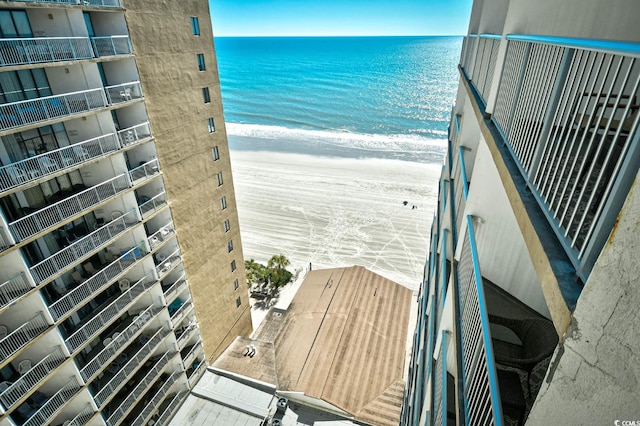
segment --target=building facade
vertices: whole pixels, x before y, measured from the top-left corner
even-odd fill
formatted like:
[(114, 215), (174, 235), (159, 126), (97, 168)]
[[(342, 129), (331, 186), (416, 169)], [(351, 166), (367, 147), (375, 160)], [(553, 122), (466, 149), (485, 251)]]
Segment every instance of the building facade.
[(0, 425), (167, 424), (206, 367), (237, 335), (247, 335), (251, 328), (243, 259), (208, 5), (205, 1), (36, 0), (0, 2), (0, 289)]
[(640, 5), (631, 1), (577, 1), (475, 0), (473, 5), (468, 34), (463, 40), (459, 67), (460, 82), (449, 128), (448, 147), (440, 181), (438, 205), (431, 230), (431, 244), (418, 300), (419, 308), (401, 425), (445, 424), (486, 425), (493, 424), (612, 424), (617, 420), (638, 420), (640, 345), (636, 329), (640, 263), (637, 259), (639, 196), (635, 185), (639, 169), (640, 71), (640, 31), (635, 23)]

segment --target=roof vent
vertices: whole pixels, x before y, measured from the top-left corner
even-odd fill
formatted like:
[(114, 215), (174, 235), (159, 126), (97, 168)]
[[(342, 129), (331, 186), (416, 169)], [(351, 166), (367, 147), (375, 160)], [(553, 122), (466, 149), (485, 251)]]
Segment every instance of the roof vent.
[(279, 397), (277, 402), (277, 406), (276, 413), (280, 413), (284, 414), (287, 408), (288, 402), (287, 398), (283, 397)]

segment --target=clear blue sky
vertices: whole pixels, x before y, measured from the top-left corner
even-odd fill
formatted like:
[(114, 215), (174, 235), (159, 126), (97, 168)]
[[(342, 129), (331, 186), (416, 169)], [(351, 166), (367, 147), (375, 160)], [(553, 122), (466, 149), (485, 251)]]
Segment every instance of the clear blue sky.
[(467, 33), (468, 23), (472, 0), (209, 0), (215, 36), (316, 36), (339, 35), (462, 35)]

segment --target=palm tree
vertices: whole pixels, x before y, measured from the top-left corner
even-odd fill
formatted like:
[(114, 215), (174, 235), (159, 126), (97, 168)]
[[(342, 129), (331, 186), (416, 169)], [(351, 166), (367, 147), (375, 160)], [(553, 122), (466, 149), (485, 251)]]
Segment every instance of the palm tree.
[(290, 265), (290, 261), (282, 254), (278, 254), (280, 255), (275, 255), (271, 257), (271, 258), (268, 262), (267, 266), (274, 269), (278, 272), (282, 269), (283, 269)]

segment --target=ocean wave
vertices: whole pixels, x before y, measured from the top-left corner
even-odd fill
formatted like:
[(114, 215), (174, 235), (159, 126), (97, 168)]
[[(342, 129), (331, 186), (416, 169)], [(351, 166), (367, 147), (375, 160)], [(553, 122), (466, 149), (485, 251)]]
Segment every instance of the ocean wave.
[(304, 143), (326, 144), (352, 150), (360, 150), (390, 152), (402, 152), (411, 153), (432, 152), (446, 147), (446, 132), (441, 138), (410, 134), (364, 134), (333, 130), (313, 130), (297, 128), (289, 128), (281, 126), (234, 123), (226, 123), (227, 133), (231, 136), (254, 138), (263, 140), (278, 141), (286, 140), (291, 141), (298, 141)]

